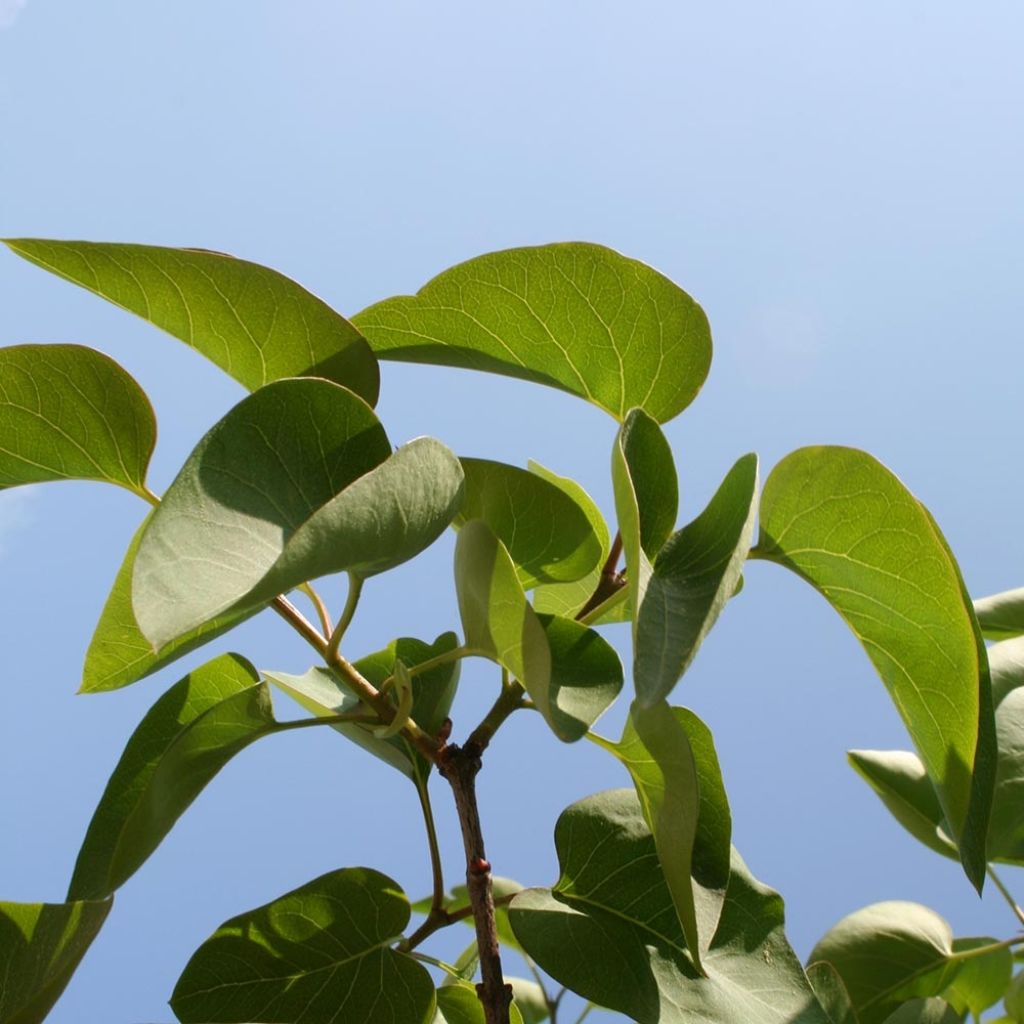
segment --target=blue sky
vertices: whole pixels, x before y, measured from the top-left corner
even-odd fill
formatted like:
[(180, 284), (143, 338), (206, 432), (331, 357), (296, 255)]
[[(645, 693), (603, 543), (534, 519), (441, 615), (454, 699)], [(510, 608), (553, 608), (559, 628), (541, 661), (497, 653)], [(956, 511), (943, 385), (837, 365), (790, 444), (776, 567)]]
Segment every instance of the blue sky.
[[(528, 0), (508, 7), (475, 3), (175, 2), (0, 0), (0, 234), (134, 241), (221, 249), (283, 269), (345, 313), (418, 286), (445, 266), (487, 250), (577, 237), (606, 244), (659, 267), (705, 305), (716, 341), (712, 374), (696, 404), (667, 428), (680, 465), (683, 521), (696, 514), (738, 454), (758, 450), (765, 470), (798, 445), (836, 442), (867, 448), (895, 470), (938, 518), (976, 595), (1024, 583), (1020, 436), (1024, 247), (1024, 72), (1019, 55), (1024, 13), (1016, 2), (636, 3)], [(958, 870), (906, 838), (845, 764), (846, 749), (908, 746), (895, 712), (852, 635), (816, 594), (770, 565), (757, 564), (675, 695), (714, 727), (733, 807), (735, 841), (754, 872), (786, 896), (790, 937), (802, 955), (838, 917), (877, 899), (918, 899), (945, 914), (960, 934), (1009, 935), (1015, 922), (992, 893), (979, 902)], [(207, 790), (129, 885), (52, 1021), (170, 1022), (165, 1000), (189, 953), (223, 920), (335, 867), (366, 863), (392, 874), (414, 896), (430, 886), (412, 790), (393, 771), (364, 761), (338, 737), (316, 729), (269, 739), (242, 754)], [(146, 510), (124, 491), (69, 483), (0, 493), (0, 564), (5, 582), (0, 774), (4, 781), (0, 899), (60, 900), (94, 804), (133, 725), (163, 689), (216, 648), (118, 694), (75, 698), (82, 656), (123, 548)], [(582, 481), (610, 514), (608, 459), (615, 424), (570, 396), (462, 372), (386, 365), (380, 410), (394, 442), (433, 433), (461, 454), (540, 462)], [(161, 421), (153, 484), (163, 488), (203, 431), (242, 395), (238, 386), (182, 346), (98, 300), (6, 255), (0, 262), (0, 345), (56, 340), (94, 345), (123, 363), (150, 393)], [(526, 715), (499, 737), (481, 782), (491, 858), (498, 872), (543, 885), (557, 875), (550, 833), (559, 810), (580, 795), (628, 781), (599, 750), (563, 747)], [(408, 632), (428, 636), (457, 625), (447, 537), (421, 560), (368, 587), (351, 637), (360, 654)], [(310, 663), (301, 644), (261, 616), (229, 642), (261, 666), (299, 673)], [(493, 671), (469, 666), (460, 692), (455, 731), (471, 726), (494, 693)], [(437, 791), (451, 879), (458, 880), (460, 854), (444, 790)], [(1008, 883), (1024, 897), (1024, 873), (1006, 870)], [(600, 727), (614, 736), (620, 713)]]

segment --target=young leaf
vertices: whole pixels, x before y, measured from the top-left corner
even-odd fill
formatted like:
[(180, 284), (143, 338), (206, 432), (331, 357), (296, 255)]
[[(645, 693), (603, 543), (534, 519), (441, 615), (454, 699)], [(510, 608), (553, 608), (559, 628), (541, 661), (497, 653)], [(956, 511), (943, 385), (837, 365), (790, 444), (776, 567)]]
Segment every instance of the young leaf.
[[(268, 680), (315, 715), (322, 717), (358, 710), (360, 703), (326, 667), (314, 667), (302, 676), (266, 671), (262, 672)], [(418, 675), (412, 680), (413, 698), (411, 716), (430, 736), (438, 733), (448, 713), (457, 687), (460, 662), (452, 661)], [(448, 632), (438, 637), (432, 645), (413, 638), (398, 638), (385, 649), (355, 661), (355, 668), (378, 688), (394, 671), (397, 660), (412, 667), (458, 647), (456, 634)], [(400, 735), (387, 739), (376, 738), (371, 728), (355, 723), (336, 723), (332, 727), (411, 779), (426, 779), (431, 767), (426, 758)]]
[(738, 855), (734, 853), (727, 897), (716, 935), (704, 962), (708, 977), (700, 977), (690, 961), (674, 906), (659, 867), (655, 846), (634, 792), (620, 790), (594, 795), (569, 807), (560, 817), (554, 834), (562, 875), (553, 889), (527, 889), (515, 898), (510, 911), (511, 924), (525, 950), (548, 974), (588, 1000), (623, 1013), (641, 1024), (685, 1024), (697, 1020), (710, 1024), (756, 1021), (760, 1024), (829, 1024), (783, 932), (783, 900), (752, 877)]
[(536, 473), (499, 462), (464, 458), (461, 462), (465, 477), (465, 496), (455, 522), (458, 527), (472, 519), (483, 520), (504, 544), (517, 568), (523, 589), (530, 589), (541, 583), (576, 581), (601, 564), (602, 544), (585, 509), (565, 490)]
[(985, 638), (991, 640), (1003, 640), (1024, 634), (1024, 588), (1018, 588), (979, 599), (974, 602), (974, 609)]
[(696, 967), (703, 972), (702, 962), (719, 922), (729, 878), (731, 815), (711, 732), (697, 716), (685, 708), (671, 708), (663, 702), (646, 709), (634, 701), (619, 744), (598, 741), (620, 759), (632, 777), (647, 826), (652, 832), (665, 880), (672, 897), (688, 949)]
[[(433, 1024), (487, 1024), (483, 1006), (473, 985), (467, 982), (463, 984), (445, 984), (436, 991), (437, 1009)], [(524, 1019), (519, 1008), (513, 1003), (509, 1010), (509, 1024), (524, 1024)]]
[(7, 1024), (41, 1024), (62, 993), (105, 920), (112, 904), (111, 898), (97, 902), (86, 901), (61, 904), (29, 904), (0, 902), (0, 996), (0, 1020)]
[(401, 563), (432, 543), (452, 520), (461, 497), (462, 471), (457, 459), (440, 442), (421, 437), (392, 454), (383, 429), (368, 406), (350, 392), (325, 380), (291, 379), (269, 384), (239, 404), (200, 442), (169, 489), (140, 541), (132, 584), (134, 611), (143, 633), (158, 649), (216, 617), (253, 610), (309, 579), (343, 570), (366, 577)]
[(156, 423), (150, 402), (135, 380), (110, 358), (89, 348), (73, 345), (20, 345), (0, 349), (0, 488), (61, 479), (97, 480), (118, 485), (149, 499), (144, 480), (156, 437)]
[(181, 1024), (244, 1024), (253, 1020), (266, 1024), (289, 1024), (300, 1019), (307, 1022), (351, 1021), (366, 1024), (429, 1024), (436, 1009), (434, 987), (428, 972), (413, 959), (390, 948), (410, 920), (408, 897), (392, 879), (369, 868), (348, 868), (328, 873), (269, 903), (225, 922), (192, 956), (174, 990), (170, 1004)]
[(233, 614), (229, 613), (198, 626), (164, 647), (159, 654), (154, 652), (151, 644), (142, 634), (135, 617), (131, 591), (135, 560), (140, 541), (152, 516), (151, 512), (133, 537), (119, 570), (96, 627), (86, 654), (80, 693), (90, 693), (114, 690), (142, 679), (224, 633), (260, 610), (255, 609)]
[(673, 535), (660, 549), (636, 616), (634, 667), (634, 678), (638, 699), (648, 707), (666, 698), (689, 666), (702, 643), (738, 585), (751, 542), (757, 509), (758, 459), (752, 453), (738, 460), (706, 508), (695, 520)]
[[(980, 1020), (982, 1013), (999, 1001), (1009, 986), (1012, 974), (1013, 958), (1009, 948), (997, 948), (986, 955), (967, 960), (960, 965), (946, 989), (940, 994), (961, 1016), (969, 1012), (976, 1020)], [(960, 952), (998, 945), (997, 939), (989, 937), (955, 939), (953, 945), (954, 952)]]
[(953, 859), (958, 859), (958, 850), (948, 834), (948, 826), (934, 788), (919, 757), (910, 751), (855, 751), (848, 751), (848, 759), (853, 767), (868, 783), (900, 824), (912, 835), (930, 849)]
[(237, 655), (226, 654), (196, 669), (176, 684), (154, 704), (130, 738), (95, 811), (78, 857), (69, 890), (69, 899), (99, 899), (115, 891), (144, 863), (203, 788), (238, 751), (275, 728), (268, 690), (249, 663)]
[(830, 1024), (859, 1024), (849, 996), (841, 978), (833, 966), (826, 962), (816, 962), (809, 965), (806, 970), (807, 977), (819, 1002), (827, 1013)]
[(968, 878), (980, 889), (986, 868), (984, 844), (994, 756), (987, 661), (957, 566), (931, 517), (893, 474), (866, 453), (847, 448), (804, 448), (788, 456), (771, 472), (761, 502), (761, 535), (756, 554), (792, 569), (824, 594), (861, 641), (892, 696), (922, 758), (955, 835)]
[(949, 967), (955, 963), (952, 932), (947, 922), (932, 910), (915, 903), (892, 901), (872, 905), (850, 914), (835, 925), (816, 945), (809, 958), (809, 963), (829, 962), (841, 977), (861, 1024), (881, 1024), (906, 999), (935, 996), (942, 992), (950, 978)]
[(267, 268), (217, 252), (124, 244), (20, 239), (5, 242), (13, 252), (139, 316), (193, 347), (251, 391), (280, 378), (303, 376), (325, 377), (349, 388), (374, 405), (380, 388), (377, 362), (363, 337), (350, 323), (292, 280)]
[(946, 1001), (937, 998), (911, 1000), (905, 1003), (885, 1020), (884, 1024), (961, 1024), (962, 1018)]
[(711, 361), (711, 334), (703, 310), (682, 290), (652, 268), (600, 246), (584, 243), (564, 243), (490, 253), (450, 268), (426, 284), (415, 296), (399, 296), (379, 302), (352, 318), (380, 358), (429, 363), (488, 371), (548, 385), (587, 399), (621, 420), (632, 407), (641, 407), (660, 423), (671, 419), (691, 403), (705, 380)]

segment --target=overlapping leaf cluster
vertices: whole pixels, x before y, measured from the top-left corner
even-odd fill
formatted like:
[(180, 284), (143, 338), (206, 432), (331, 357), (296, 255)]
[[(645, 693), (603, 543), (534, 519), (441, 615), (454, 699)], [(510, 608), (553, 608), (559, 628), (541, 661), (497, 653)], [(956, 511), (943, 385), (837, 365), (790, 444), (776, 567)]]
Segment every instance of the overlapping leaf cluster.
[[(259, 671), (240, 655), (225, 652), (190, 671), (157, 701), (129, 740), (102, 796), (80, 851), (65, 904), (0, 904), (0, 1024), (42, 1021), (101, 926), (115, 896), (226, 762), (255, 740), (278, 732), (326, 725), (411, 779), (433, 836), (430, 788), (434, 766), (451, 730), (462, 658), (492, 661), (500, 683), (493, 711), (470, 738), (481, 750), (511, 712), (534, 709), (564, 743), (587, 739), (616, 758), (632, 788), (593, 795), (565, 809), (554, 830), (561, 877), (546, 889), (496, 880), (498, 939), (537, 971), (537, 982), (515, 980), (508, 1020), (539, 1024), (557, 1012), (540, 972), (589, 1001), (643, 1023), (871, 1024), (976, 1018), (1002, 997), (1011, 1020), (1023, 1022), (1020, 976), (1011, 982), (1013, 940), (955, 937), (937, 913), (912, 904), (885, 903), (850, 914), (818, 943), (805, 970), (785, 938), (782, 898), (754, 878), (731, 843), (731, 813), (711, 733), (694, 711), (668, 702), (716, 621), (741, 588), (750, 557), (793, 570), (830, 601), (860, 640), (903, 719), (916, 752), (851, 752), (851, 759), (903, 826), (935, 851), (958, 859), (979, 890), (993, 862), (1024, 863), (1024, 591), (971, 603), (955, 560), (928, 511), (872, 456), (849, 448), (801, 448), (776, 465), (761, 492), (757, 456), (738, 458), (700, 515), (678, 529), (678, 475), (663, 425), (693, 401), (710, 367), (711, 337), (701, 307), (659, 272), (599, 246), (576, 243), (497, 252), (447, 270), (415, 295), (386, 299), (348, 320), (280, 273), (217, 253), (127, 245), (10, 241), (12, 251), (148, 320), (202, 353), (251, 391), (202, 438), (161, 499), (145, 479), (156, 436), (154, 411), (136, 381), (102, 353), (72, 345), (23, 345), (0, 350), (0, 487), (62, 479), (100, 480), (128, 489), (151, 506), (129, 546), (85, 658), (82, 691), (109, 691), (140, 680), (271, 607), (311, 642), (315, 665)], [(425, 957), (419, 945), (441, 926), (471, 919), (467, 888), (444, 891), (434, 842), (435, 893), (413, 905), (397, 882), (369, 867), (344, 867), (224, 923), (191, 957), (170, 1000), (185, 1024), (357, 1020), (371, 1024), (494, 1023), (473, 987), (477, 942), (453, 965)], [(376, 413), (380, 358), (490, 371), (562, 389), (598, 405), (619, 423), (610, 451), (616, 536), (581, 485), (533, 462), (526, 469), (457, 455), (431, 437), (394, 447)], [(381, 651), (349, 658), (349, 627), (365, 583), (421, 553), (450, 527), (457, 532), (453, 566), (460, 627), (431, 642), (402, 636)], [(601, 627), (630, 622), (632, 699), (619, 740), (593, 730), (624, 687), (626, 673)], [(350, 596), (336, 623), (313, 586), (321, 577), (346, 574)], [(284, 693), (312, 717), (278, 719), (270, 688)]]

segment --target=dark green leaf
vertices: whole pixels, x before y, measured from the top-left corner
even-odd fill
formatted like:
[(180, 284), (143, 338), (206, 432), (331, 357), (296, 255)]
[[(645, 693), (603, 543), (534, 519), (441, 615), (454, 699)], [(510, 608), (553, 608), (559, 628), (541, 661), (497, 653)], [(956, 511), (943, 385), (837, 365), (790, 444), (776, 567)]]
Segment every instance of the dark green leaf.
[(19, 239), (5, 242), (15, 253), (145, 319), (199, 351), (250, 390), (284, 377), (307, 376), (324, 377), (346, 386), (374, 405), (380, 384), (377, 363), (365, 340), (350, 323), (292, 280), (267, 268), (219, 253), (202, 250), (119, 244)]
[(394, 880), (369, 868), (349, 868), (329, 873), (261, 907), (228, 920), (192, 956), (176, 986), (170, 1004), (182, 1024), (291, 1024), (300, 1019), (306, 1024), (352, 1021), (361, 1024), (428, 1024), (433, 1018), (435, 1003), (434, 987), (428, 972), (414, 960), (390, 948), (405, 928), (411, 915), (408, 899)]
[(256, 613), (259, 609), (221, 616), (186, 633), (166, 646), (157, 654), (143, 635), (135, 619), (131, 590), (135, 560), (141, 538), (149, 523), (152, 512), (136, 532), (125, 555), (96, 627), (86, 655), (80, 692), (87, 693), (114, 690), (142, 679), (224, 633)]
[(226, 654), (189, 673), (156, 702), (133, 733), (109, 781), (91, 821), (77, 861), (69, 892), (69, 899), (100, 899), (121, 886), (146, 860), (209, 781), (238, 751), (275, 728), (269, 693), (249, 664), (237, 655)]
[(0, 349), (0, 488), (53, 480), (78, 479), (110, 482), (147, 498), (145, 475), (156, 440), (156, 424), (152, 408), (142, 389), (117, 363), (95, 350), (75, 345), (54, 344), (50, 345), (24, 345)]
[(65, 988), (103, 923), (112, 905), (112, 899), (99, 902), (78, 902), (63, 904), (28, 904), (0, 902), (0, 998), (0, 1020), (5, 1024), (41, 1024)]
[(830, 1024), (859, 1024), (848, 993), (839, 974), (831, 964), (823, 962), (809, 964), (806, 971), (807, 976), (818, 1000), (827, 1013)]
[(1024, 588), (1018, 588), (979, 599), (974, 602), (974, 609), (985, 638), (992, 640), (1002, 640), (1024, 634)]
[(936, 998), (910, 1000), (905, 1003), (890, 1016), (886, 1019), (885, 1024), (961, 1024), (962, 1017), (944, 1000)]
[(738, 584), (751, 542), (757, 510), (758, 460), (752, 453), (738, 460), (706, 508), (696, 519), (674, 535), (661, 547), (640, 604), (635, 631), (634, 681), (640, 701), (649, 707), (668, 696), (689, 665)]
[(809, 957), (809, 963), (825, 961), (833, 966), (842, 979), (861, 1024), (880, 1024), (907, 999), (939, 995), (949, 981), (953, 953), (952, 934), (947, 922), (932, 910), (915, 903), (892, 901), (871, 905), (845, 917), (820, 940)]
[[(263, 673), (269, 681), (317, 716), (324, 717), (357, 710), (361, 704), (327, 667), (314, 667), (302, 676), (267, 671)], [(411, 718), (430, 735), (437, 735), (448, 713), (458, 684), (459, 662), (454, 660), (416, 676), (412, 679), (413, 699)], [(392, 642), (387, 648), (358, 660), (354, 665), (366, 679), (378, 687), (394, 672), (396, 661), (400, 660), (411, 668), (434, 657), (455, 649), (458, 645), (456, 634), (449, 632), (438, 637), (432, 645), (413, 638), (401, 638)], [(332, 727), (360, 746), (412, 779), (425, 779), (431, 770), (428, 761), (400, 735), (382, 739), (374, 735), (373, 728), (354, 723), (336, 723)]]
[(993, 702), (996, 708), (1008, 693), (1024, 684), (1024, 637), (1017, 637), (993, 645), (987, 649), (992, 688)]
[[(979, 1020), (984, 1011), (997, 1003), (1007, 989), (1011, 979), (1013, 960), (1010, 950), (1006, 948), (995, 948), (989, 954), (964, 961), (956, 971), (951, 982), (940, 995), (961, 1015), (969, 1012)], [(953, 945), (954, 953), (999, 945), (997, 940), (989, 937), (955, 939)]]
[(603, 546), (584, 508), (563, 489), (537, 473), (499, 462), (465, 458), (460, 461), (465, 474), (465, 496), (455, 523), (458, 527), (470, 520), (479, 519), (485, 522), (505, 546), (517, 568), (522, 587), (529, 590), (540, 583), (578, 580), (600, 564)]
[(555, 835), (562, 875), (554, 889), (526, 889), (514, 901), (509, 915), (514, 931), (528, 954), (551, 976), (585, 998), (622, 1013), (643, 1024), (734, 1024), (738, 1021), (773, 1024), (829, 1024), (783, 932), (782, 898), (753, 879), (738, 855), (734, 855), (726, 901), (715, 938), (704, 961), (709, 977), (700, 977), (690, 961), (673, 902), (660, 871), (655, 845), (633, 790), (594, 795), (569, 807), (560, 817)]
[(158, 649), (212, 619), (257, 608), (308, 579), (343, 571), (366, 577), (405, 561), (434, 541), (452, 520), (461, 497), (462, 471), (457, 459), (440, 442), (421, 437), (390, 455), (387, 439), (371, 409), (349, 391), (324, 380), (294, 379), (271, 383), (240, 403), (201, 441), (164, 497), (139, 545), (132, 586), (134, 610), (142, 631)]
[(955, 560), (929, 514), (893, 474), (865, 452), (844, 448), (804, 448), (786, 457), (769, 476), (761, 502), (759, 555), (792, 569), (824, 594), (861, 641), (892, 696), (924, 762), (955, 835), (967, 875), (979, 889), (984, 879), (987, 818), (994, 764), (987, 660)]
[(943, 812), (933, 786), (919, 757), (910, 751), (855, 751), (848, 752), (848, 758), (852, 766), (869, 784), (896, 819), (907, 831), (930, 849), (953, 859), (959, 858), (956, 847), (949, 836)]
[(491, 253), (450, 268), (426, 284), (415, 296), (398, 296), (375, 304), (352, 319), (381, 358), (454, 366), (492, 372), (549, 385), (584, 397), (621, 420), (632, 407), (642, 407), (660, 423), (671, 419), (691, 403), (706, 378), (711, 358), (710, 330), (704, 312), (684, 291), (648, 266), (600, 246), (584, 243), (563, 243)]

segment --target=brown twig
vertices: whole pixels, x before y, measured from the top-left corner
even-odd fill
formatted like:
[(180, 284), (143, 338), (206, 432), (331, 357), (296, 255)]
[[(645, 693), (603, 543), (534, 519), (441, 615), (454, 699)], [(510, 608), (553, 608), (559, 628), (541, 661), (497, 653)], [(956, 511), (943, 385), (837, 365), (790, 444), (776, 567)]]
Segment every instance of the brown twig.
[(618, 562), (622, 552), (622, 540), (621, 533), (616, 533), (607, 558), (594, 591), (576, 616), (577, 620), (585, 619), (587, 615), (606, 601), (624, 586), (624, 581), (618, 570)]

